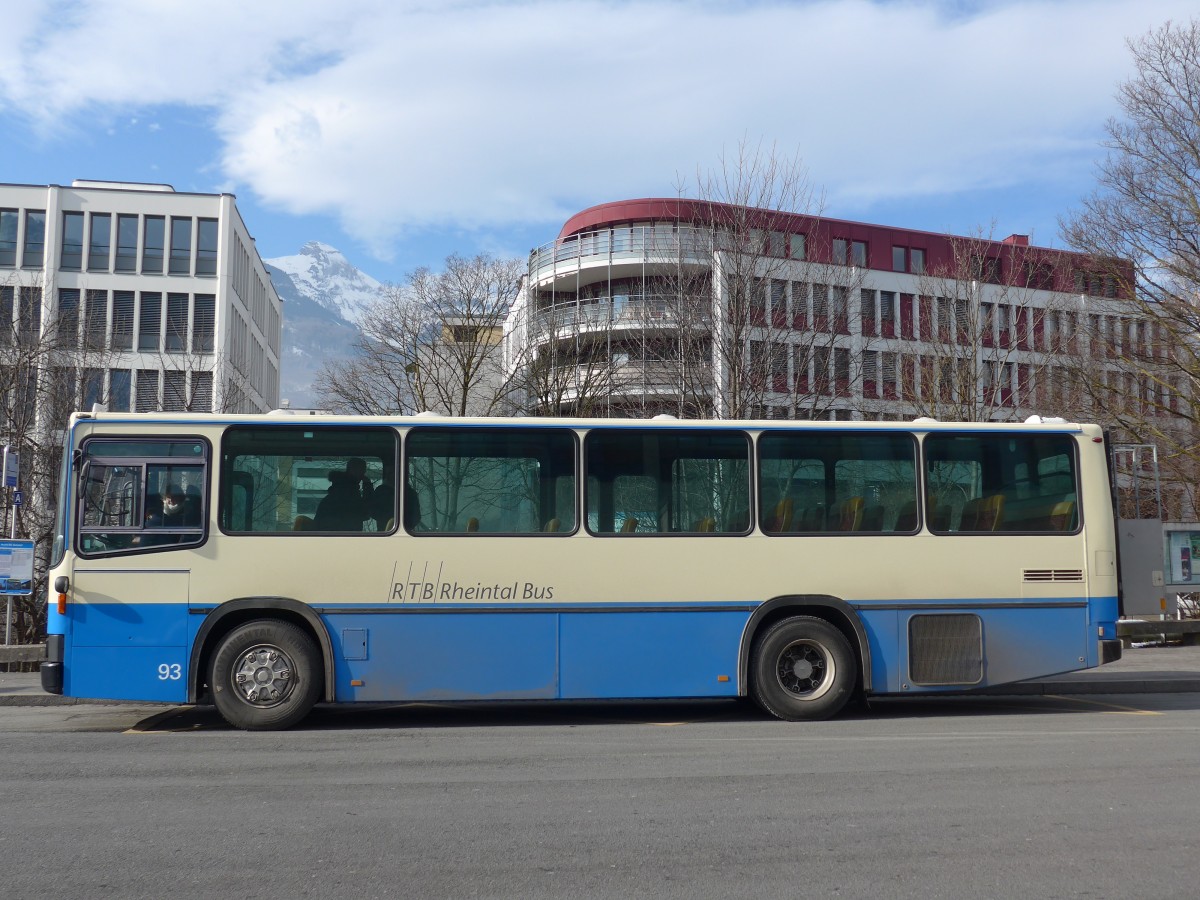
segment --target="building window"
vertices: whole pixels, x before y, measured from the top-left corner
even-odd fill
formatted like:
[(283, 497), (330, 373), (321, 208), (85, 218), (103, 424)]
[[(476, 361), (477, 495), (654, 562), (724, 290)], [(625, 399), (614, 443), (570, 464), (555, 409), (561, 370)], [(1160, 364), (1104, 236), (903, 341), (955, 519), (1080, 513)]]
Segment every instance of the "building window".
[(138, 226), (138, 217), (134, 215), (117, 215), (117, 246), (115, 264), (115, 272), (136, 272)]
[(768, 237), (768, 254), (773, 257), (782, 258), (787, 255), (786, 248), (787, 237), (783, 232), (775, 231), (770, 231)]
[(61, 247), (60, 269), (80, 271), (82, 265), (83, 245), (83, 212), (63, 212), (63, 233)]
[(11, 286), (0, 285), (0, 346), (10, 346), (13, 342), (13, 321), (15, 288)]
[(172, 293), (168, 295), (166, 331), (166, 350), (170, 352), (181, 352), (186, 350), (188, 323), (188, 309), (189, 295)]
[(879, 315), (881, 335), (885, 337), (895, 337), (896, 293), (891, 291), (879, 291), (879, 303), (880, 311)]
[(866, 242), (860, 241), (852, 241), (852, 257), (854, 266), (863, 268), (867, 267), (868, 261), (868, 254)]
[(141, 303), (138, 346), (139, 351), (157, 352), (160, 348), (161, 306), (162, 294), (143, 292), (141, 296)]
[(103, 290), (86, 290), (86, 325), (84, 337), (84, 344), (87, 349), (99, 349), (104, 348), (107, 330), (108, 306), (108, 292)]
[(802, 260), (806, 259), (806, 238), (804, 234), (790, 234), (789, 251), (789, 255), (791, 259)]
[(13, 267), (16, 263), (16, 253), (18, 233), (18, 212), (14, 209), (0, 209), (0, 267)]
[(164, 375), (164, 387), (163, 410), (169, 412), (176, 412), (183, 411), (187, 408), (186, 397), (186, 371), (166, 371)]
[(860, 303), (862, 324), (861, 329), (864, 336), (873, 336), (877, 335), (876, 326), (876, 294), (874, 289), (860, 289)]
[(197, 255), (195, 269), (195, 275), (215, 275), (217, 270), (218, 224), (217, 219), (199, 218), (198, 223), (198, 232)]
[(78, 342), (80, 291), (76, 289), (60, 289), (58, 295), (58, 337), (60, 346), (70, 349), (75, 348)]
[(27, 210), (25, 216), (25, 229), (22, 262), (22, 268), (41, 268), (43, 264), (44, 254), (45, 220), (45, 212), (40, 210)]
[(925, 249), (910, 248), (909, 253), (910, 271), (915, 274), (923, 274), (925, 271)]
[(103, 381), (104, 373), (103, 369), (85, 368), (82, 373), (82, 401), (81, 410), (90, 411), (96, 404), (103, 403)]
[(158, 409), (159, 373), (158, 369), (139, 369), (137, 373), (136, 390), (136, 412), (152, 412)]
[(847, 264), (847, 253), (848, 243), (845, 239), (839, 238), (835, 238), (832, 243), (833, 257), (833, 262), (837, 264), (843, 265)]
[(134, 291), (114, 291), (113, 302), (112, 349), (117, 350), (127, 350), (132, 349), (134, 319)]
[(892, 251), (892, 269), (896, 272), (905, 272), (907, 269), (907, 251), (905, 247), (899, 246), (893, 246)]
[(110, 371), (109, 409), (113, 411), (128, 412), (130, 407), (131, 371), (115, 369)]
[(42, 287), (21, 287), (19, 292), (20, 306), (18, 314), (19, 326), (19, 338), (24, 345), (32, 347), (36, 344), (41, 330)]
[(163, 268), (165, 241), (165, 218), (161, 216), (146, 216), (145, 223), (142, 257), (142, 273), (147, 274), (162, 274)]
[(215, 306), (215, 297), (211, 295), (196, 295), (194, 301), (192, 351), (196, 353), (212, 353), (214, 346)]
[(192, 399), (190, 411), (195, 412), (213, 412), (213, 372), (192, 372)]
[(109, 260), (111, 241), (111, 215), (107, 213), (92, 213), (90, 217), (90, 232), (88, 262), (88, 270), (106, 272), (109, 268)]
[(171, 241), (169, 274), (189, 275), (191, 271), (191, 240), (192, 220), (188, 218), (173, 218), (171, 220)]

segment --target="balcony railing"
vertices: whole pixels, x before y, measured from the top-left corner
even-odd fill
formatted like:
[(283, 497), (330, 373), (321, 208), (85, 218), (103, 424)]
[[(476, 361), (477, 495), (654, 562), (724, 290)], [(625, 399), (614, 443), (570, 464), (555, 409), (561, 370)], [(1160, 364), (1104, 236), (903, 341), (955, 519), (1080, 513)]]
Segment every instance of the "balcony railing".
[(711, 264), (714, 245), (713, 230), (684, 226), (668, 230), (651, 226), (625, 226), (584, 233), (548, 243), (532, 251), (529, 260), (529, 278), (535, 282), (553, 274), (572, 271), (583, 265), (607, 262), (636, 263), (640, 262), (653, 263), (678, 262), (690, 264)]
[[(636, 327), (665, 328), (677, 328), (681, 321), (679, 305), (682, 301), (675, 297), (651, 297), (616, 296), (577, 302), (573, 301), (539, 310), (534, 314), (531, 331), (539, 338), (563, 329), (589, 332)], [(698, 298), (690, 302), (686, 312), (686, 324), (691, 327), (707, 327), (712, 316), (706, 299)]]

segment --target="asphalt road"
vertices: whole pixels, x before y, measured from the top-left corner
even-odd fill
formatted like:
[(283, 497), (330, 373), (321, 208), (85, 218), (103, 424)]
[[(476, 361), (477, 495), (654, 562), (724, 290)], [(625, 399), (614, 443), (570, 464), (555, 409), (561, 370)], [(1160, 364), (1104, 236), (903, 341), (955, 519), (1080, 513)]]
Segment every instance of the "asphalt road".
[(1194, 897), (1198, 891), (1195, 853), (1200, 832), (1200, 694), (986, 698), (892, 702), (830, 722), (796, 725), (764, 719), (751, 708), (732, 703), (596, 704), (320, 709), (296, 732), (251, 734), (228, 729), (212, 711), (125, 706), (13, 707), (0, 710), (0, 895), (17, 898), (132, 897), (407, 897), (622, 898), (775, 897)]

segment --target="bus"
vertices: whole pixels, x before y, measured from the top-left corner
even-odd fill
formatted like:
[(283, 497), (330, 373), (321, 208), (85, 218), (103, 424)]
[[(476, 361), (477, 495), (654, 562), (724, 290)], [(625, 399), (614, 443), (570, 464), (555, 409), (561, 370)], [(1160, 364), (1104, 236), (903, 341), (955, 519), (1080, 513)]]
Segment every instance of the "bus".
[(627, 420), (108, 413), (74, 414), (66, 431), (51, 571), (44, 690), (76, 697), (213, 704), (231, 725), (245, 729), (282, 729), (300, 722), (316, 703), (750, 697), (770, 714), (790, 721), (833, 717), (853, 697), (959, 692), (1099, 665), (1120, 656), (1114, 515), (1105, 436), (1099, 426), (1047, 419), (1021, 424), (913, 422)]

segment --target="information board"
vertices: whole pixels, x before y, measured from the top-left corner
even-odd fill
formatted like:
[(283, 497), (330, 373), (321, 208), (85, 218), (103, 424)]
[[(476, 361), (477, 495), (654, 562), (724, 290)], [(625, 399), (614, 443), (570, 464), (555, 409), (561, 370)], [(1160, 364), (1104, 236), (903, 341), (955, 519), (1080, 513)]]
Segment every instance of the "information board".
[(31, 595), (32, 589), (34, 554), (34, 542), (30, 540), (0, 540), (0, 595)]

